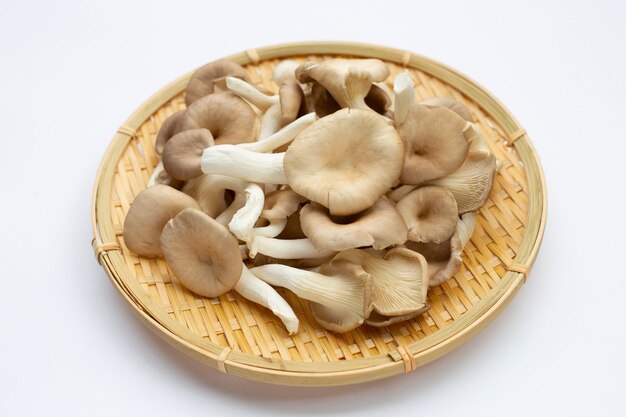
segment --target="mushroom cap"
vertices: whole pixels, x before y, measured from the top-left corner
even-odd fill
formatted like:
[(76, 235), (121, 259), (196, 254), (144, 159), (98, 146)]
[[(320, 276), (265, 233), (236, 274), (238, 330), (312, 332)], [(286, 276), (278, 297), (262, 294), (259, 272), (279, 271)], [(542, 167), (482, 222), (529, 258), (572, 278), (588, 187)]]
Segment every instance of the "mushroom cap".
[(392, 101), (388, 94), (380, 87), (374, 84), (373, 84), (370, 90), (365, 98), (365, 103), (373, 110), (381, 115), (385, 115), (392, 104)]
[(299, 208), (301, 203), (305, 201), (302, 197), (289, 188), (285, 188), (285, 189), (273, 191), (267, 194), (265, 197), (264, 209), (261, 213), (260, 217), (269, 220), (278, 220), (287, 218), (296, 212)]
[(363, 296), (363, 310), (358, 312), (348, 312), (330, 308), (314, 302), (309, 303), (310, 311), (318, 323), (323, 327), (328, 330), (339, 332), (344, 332), (349, 331), (361, 325), (368, 316), (372, 310), (372, 279), (370, 274), (366, 272), (360, 264), (352, 262), (348, 260), (337, 260), (333, 259), (328, 263), (323, 265), (318, 269), (321, 274), (347, 280), (354, 281), (359, 292), (358, 296)]
[(440, 284), (454, 275), (460, 267), (462, 263), (462, 244), (458, 232), (455, 232), (451, 239), (444, 242), (438, 243), (431, 242), (427, 243), (406, 242), (406, 246), (412, 250), (418, 252), (424, 256), (428, 265), (428, 282), (429, 286), (435, 286)]
[(418, 184), (442, 177), (455, 171), (463, 164), (469, 149), (469, 144), (463, 133), (467, 123), (465, 120), (449, 109), (442, 107), (430, 107), (416, 104), (410, 107), (404, 121), (397, 126), (397, 130), (405, 145), (405, 157), (404, 166), (400, 179), (403, 184)]
[(328, 208), (332, 215), (348, 215), (360, 212), (372, 206), (397, 180), (401, 171), (404, 157), (403, 143), (393, 127), (388, 124), (383, 117), (369, 110), (349, 109), (342, 109), (313, 123), (296, 137), (286, 152), (284, 159), (284, 169), (289, 185), (297, 193)]
[(159, 183), (140, 192), (132, 203), (124, 221), (123, 231), (124, 243), (131, 251), (141, 256), (154, 257), (162, 254), (160, 238), (162, 231), (167, 222), (183, 210), (187, 208), (200, 208), (197, 202), (189, 196), (171, 187)]
[(447, 108), (453, 111), (467, 121), (472, 122), (473, 120), (471, 113), (467, 107), (461, 102), (452, 98), (448, 97), (433, 97), (420, 101), (418, 104), (424, 105), (430, 107), (436, 107), (438, 106)]
[(369, 317), (365, 320), (365, 324), (374, 327), (384, 327), (407, 320), (411, 319), (427, 312), (430, 308), (430, 304), (425, 304), (422, 308), (414, 312), (402, 315), (394, 316), (389, 316), (381, 314), (376, 311), (372, 311)]
[(159, 129), (155, 143), (155, 152), (160, 155), (161, 155), (166, 142), (173, 136), (181, 131), (181, 121), (185, 111), (181, 110), (173, 114), (166, 119)]
[(259, 123), (258, 119), (251, 106), (242, 99), (230, 92), (221, 92), (202, 97), (188, 107), (181, 121), (181, 129), (191, 129), (204, 128), (209, 130), (215, 139), (215, 144), (233, 144), (251, 142), (255, 142)]
[(307, 102), (307, 107), (309, 111), (313, 111), (321, 118), (338, 111), (341, 107), (327, 90), (320, 84), (314, 81), (312, 83), (310, 94), (304, 98)]
[(205, 128), (184, 130), (172, 137), (165, 145), (163, 151), (162, 160), (165, 170), (174, 178), (181, 180), (188, 180), (199, 176), (203, 174), (201, 167), (201, 160), (204, 149), (214, 145), (214, 141), (210, 131)]
[(196, 70), (189, 80), (187, 85), (185, 97), (185, 102), (187, 106), (191, 105), (195, 101), (214, 92), (213, 79), (229, 76), (237, 77), (249, 82), (250, 81), (243, 67), (231, 61), (223, 60), (217, 60), (203, 66)]
[(408, 239), (417, 242), (442, 242), (448, 240), (454, 233), (456, 229), (458, 220), (457, 205), (453, 196), (446, 188), (434, 186), (424, 186), (418, 188), (407, 195), (397, 203), (397, 209), (408, 227)]
[(384, 315), (393, 316), (408, 314), (422, 309), (426, 303), (428, 284), (428, 265), (425, 258), (421, 254), (403, 247), (397, 247), (387, 251), (384, 255), (376, 251), (359, 249), (352, 249), (338, 253), (333, 261), (345, 260), (362, 266), (365, 271), (371, 274), (372, 284), (372, 303), (374, 311)]
[(294, 121), (301, 112), (303, 115), (306, 110), (304, 106), (304, 94), (301, 87), (295, 79), (284, 81), (279, 88), (279, 99), (281, 112), (280, 125), (283, 126)]
[(397, 210), (394, 203), (384, 196), (372, 206), (362, 213), (353, 216), (342, 224), (334, 222), (326, 208), (316, 203), (309, 204), (303, 207), (300, 213), (300, 219), (303, 232), (312, 240), (315, 246), (321, 249), (329, 249), (338, 251), (367, 246), (372, 246), (376, 249), (383, 249), (389, 246), (404, 243), (407, 239), (407, 226)]
[(216, 297), (225, 293), (235, 287), (239, 280), (243, 267), (239, 246), (237, 240), (226, 228), (204, 213), (197, 209), (188, 208), (182, 211), (164, 227), (161, 237), (161, 245), (166, 261), (176, 276), (185, 287), (198, 294), (207, 297)]
[(389, 69), (385, 63), (377, 59), (334, 59), (321, 62), (305, 62), (296, 69), (296, 78), (301, 82), (316, 82), (322, 85), (332, 96), (341, 107), (362, 108), (367, 108), (364, 98), (370, 90), (373, 82), (382, 82), (389, 76)]
[(456, 171), (444, 177), (428, 182), (430, 184), (447, 188), (453, 195), (457, 203), (459, 215), (477, 210), (485, 204), (488, 199), (491, 192), (496, 171), (496, 160), (493, 154), (480, 151), (469, 151), (467, 158), (461, 167)]

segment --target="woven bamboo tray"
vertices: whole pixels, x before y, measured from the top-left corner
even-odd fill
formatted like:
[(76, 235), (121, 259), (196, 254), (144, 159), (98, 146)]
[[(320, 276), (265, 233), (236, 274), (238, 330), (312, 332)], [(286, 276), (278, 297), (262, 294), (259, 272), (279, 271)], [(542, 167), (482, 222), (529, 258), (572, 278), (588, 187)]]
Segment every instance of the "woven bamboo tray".
[(126, 213), (135, 196), (144, 188), (159, 159), (153, 148), (158, 129), (168, 116), (184, 107), (184, 91), (190, 72), (159, 91), (139, 107), (117, 131), (101, 163), (95, 185), (92, 209), (95, 255), (116, 288), (144, 323), (170, 344), (201, 361), (224, 372), (260, 381), (288, 385), (322, 386), (358, 383), (411, 371), (453, 350), (486, 326), (511, 300), (525, 281), (539, 249), (546, 221), (546, 191), (541, 166), (527, 134), (510, 113), (489, 93), (467, 77), (450, 68), (410, 52), (377, 46), (335, 42), (317, 42), (281, 45), (249, 50), (226, 58), (245, 66), (252, 80), (275, 92), (277, 87), (271, 81), (271, 70), (281, 59), (320, 60), (333, 56), (370, 57), (385, 60), (391, 68), (390, 80), (407, 68), (414, 76), (418, 98), (452, 96), (466, 105), (485, 134), (488, 144), (503, 165), (496, 178), (490, 199), (480, 211), (474, 233), (463, 254), (463, 265), (453, 278), (429, 291), (430, 312), (414, 319), (380, 329), (364, 326), (342, 335), (323, 330), (311, 316), (305, 303), (286, 290), (280, 290), (300, 319), (300, 332), (290, 337), (280, 322), (267, 310), (231, 292), (213, 300), (200, 297), (182, 287), (163, 259), (149, 259), (135, 256), (124, 246), (122, 227)]

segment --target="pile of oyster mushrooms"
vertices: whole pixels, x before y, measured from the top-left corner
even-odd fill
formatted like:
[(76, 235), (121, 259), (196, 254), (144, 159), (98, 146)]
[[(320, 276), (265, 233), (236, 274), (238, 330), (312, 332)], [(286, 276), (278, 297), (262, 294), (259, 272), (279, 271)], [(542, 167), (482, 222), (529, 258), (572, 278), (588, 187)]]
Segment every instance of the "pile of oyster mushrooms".
[(216, 61), (199, 68), (190, 79), (186, 92), (186, 109), (170, 116), (158, 132), (155, 148), (162, 158), (147, 187), (134, 201), (124, 222), (124, 242), (132, 252), (146, 257), (163, 256), (180, 282), (190, 290), (205, 297), (217, 297), (231, 290), (269, 309), (283, 322), (289, 333), (297, 333), (299, 321), (293, 309), (273, 287), (285, 287), (307, 302), (312, 315), (326, 330), (346, 332), (360, 325), (385, 326), (427, 312), (427, 289), (451, 277), (461, 265), (461, 254), (473, 231), (476, 211), (487, 201), (498, 164), (468, 110), (461, 102), (448, 98), (433, 98), (417, 102), (415, 87), (408, 71), (401, 73), (388, 85), (389, 67), (378, 59), (335, 59), (319, 62), (281, 61), (271, 75), (278, 88), (276, 96), (252, 84), (243, 67), (228, 61)]

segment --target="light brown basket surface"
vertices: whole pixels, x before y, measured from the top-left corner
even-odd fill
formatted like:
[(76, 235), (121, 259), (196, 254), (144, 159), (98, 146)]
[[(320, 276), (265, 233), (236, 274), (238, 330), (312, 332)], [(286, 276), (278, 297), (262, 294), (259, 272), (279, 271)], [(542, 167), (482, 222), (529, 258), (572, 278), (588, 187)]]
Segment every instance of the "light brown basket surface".
[(496, 178), (490, 199), (479, 212), (476, 229), (463, 254), (463, 265), (453, 278), (430, 290), (428, 300), (432, 308), (423, 316), (381, 329), (365, 326), (343, 334), (326, 331), (314, 321), (305, 302), (286, 290), (280, 290), (300, 319), (300, 332), (290, 337), (280, 322), (270, 311), (244, 299), (233, 291), (214, 300), (197, 296), (182, 286), (162, 258), (150, 259), (136, 256), (124, 246), (122, 227), (126, 213), (135, 197), (143, 190), (159, 159), (154, 150), (155, 135), (166, 118), (184, 107), (184, 88), (190, 73), (173, 82), (143, 104), (117, 132), (99, 170), (93, 202), (94, 249), (99, 260), (120, 292), (144, 321), (168, 342), (202, 361), (223, 371), (266, 382), (294, 385), (337, 385), (376, 379), (411, 370), (452, 350), (481, 329), (507, 304), (525, 280), (540, 245), (545, 223), (545, 188), (541, 168), (527, 136), (511, 115), (488, 92), (455, 71), (411, 53), (387, 48), (345, 43), (308, 43), (277, 46), (247, 51), (228, 58), (243, 65), (254, 82), (274, 92), (278, 89), (271, 79), (272, 68), (282, 59), (321, 60), (336, 56), (375, 57), (386, 61), (391, 69), (390, 83), (400, 71), (410, 71), (415, 81), (418, 99), (447, 95), (463, 102), (485, 134), (489, 146), (503, 165)]

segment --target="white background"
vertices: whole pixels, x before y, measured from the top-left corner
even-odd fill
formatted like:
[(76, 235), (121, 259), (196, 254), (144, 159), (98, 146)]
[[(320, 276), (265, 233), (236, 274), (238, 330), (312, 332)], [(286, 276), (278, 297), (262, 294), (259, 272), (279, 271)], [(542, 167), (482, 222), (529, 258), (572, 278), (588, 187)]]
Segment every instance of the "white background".
[[(623, 126), (626, 115), (626, 8), (623, 2), (454, 2), (326, 2), (288, 2), (256, 1), (244, 6), (240, 1), (204, 2), (57, 1), (31, 2), (0, 0), (0, 18), (0, 416), (67, 415), (235, 416), (240, 415), (439, 415), (626, 415), (623, 390), (626, 370), (625, 267), (626, 137)], [(361, 385), (324, 389), (289, 388), (265, 385), (222, 374), (187, 357), (162, 342), (134, 317), (93, 257), (91, 248), (90, 199), (97, 166), (118, 125), (142, 102), (168, 81), (205, 62), (255, 46), (293, 41), (318, 39), (369, 42), (415, 51), (455, 67), (484, 85), (509, 107), (529, 133), (544, 164), (548, 184), (549, 217), (543, 246), (529, 281), (499, 318), (465, 346), (409, 375)]]

